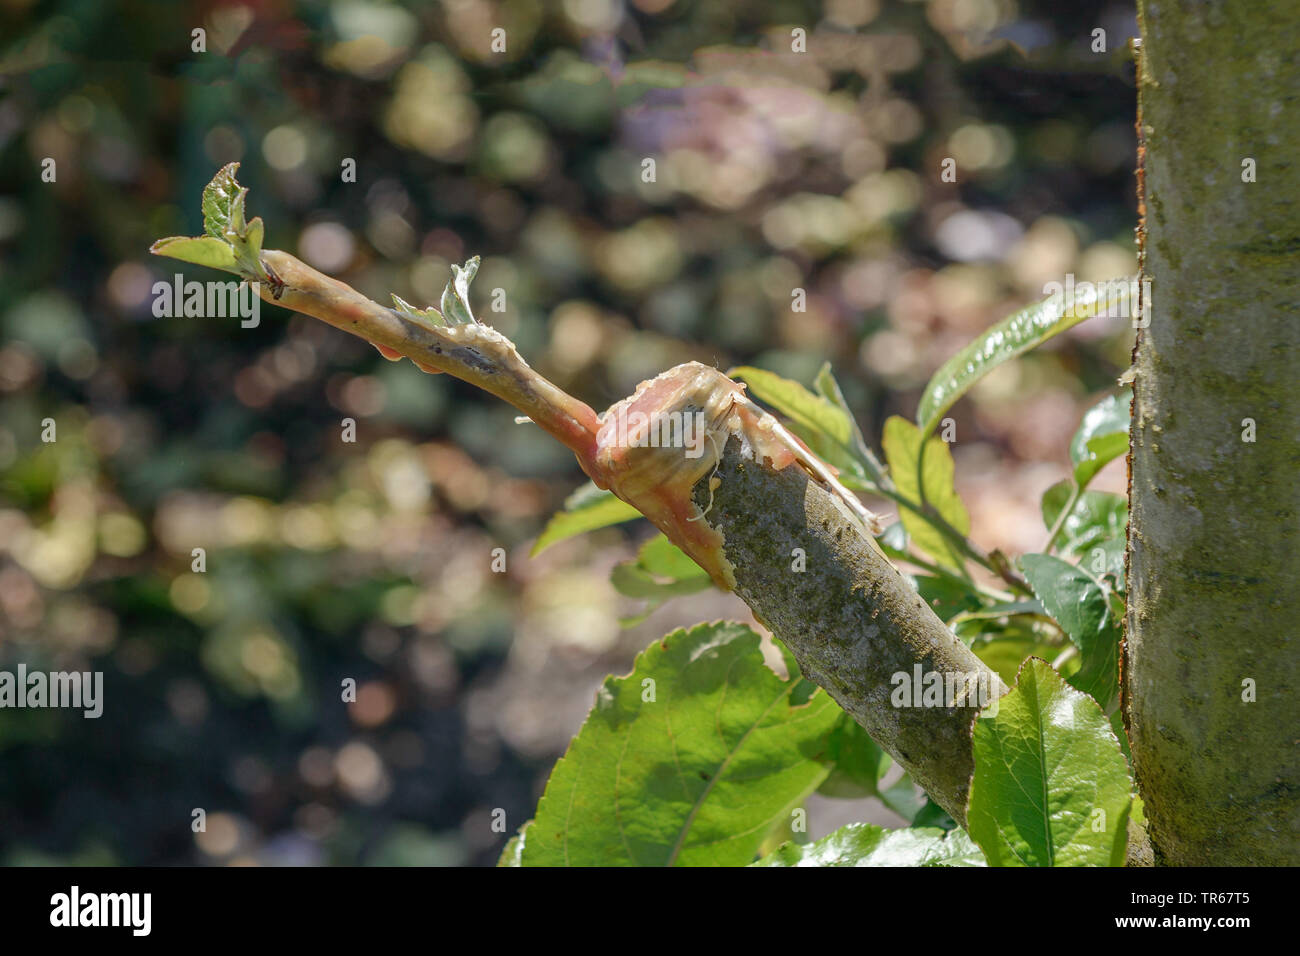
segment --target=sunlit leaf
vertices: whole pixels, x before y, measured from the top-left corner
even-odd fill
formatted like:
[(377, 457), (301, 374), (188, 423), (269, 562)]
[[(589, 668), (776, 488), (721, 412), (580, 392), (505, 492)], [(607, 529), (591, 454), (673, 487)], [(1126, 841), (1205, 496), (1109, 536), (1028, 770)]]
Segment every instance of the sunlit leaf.
[(553, 544), (586, 532), (621, 523), (640, 517), (641, 513), (608, 491), (598, 489), (594, 484), (588, 483), (577, 490), (566, 500), (564, 510), (552, 516), (530, 552), (532, 556), (537, 556)]
[(469, 299), (469, 287), (479, 268), (480, 258), (476, 256), (466, 262), (463, 267), (453, 263), (451, 267), (453, 278), (446, 286), (441, 297), (440, 306), (442, 315), (448, 325), (476, 324), (476, 320), (472, 312)]
[(235, 209), (237, 199), (244, 191), (237, 181), (235, 176), (240, 164), (235, 162), (228, 164), (221, 169), (203, 190), (201, 202), (201, 208), (204, 219), (204, 230), (209, 236), (224, 240), (232, 224), (233, 215), (237, 212), (242, 224), (242, 201), (239, 210)]
[(431, 328), (440, 328), (446, 325), (442, 315), (436, 308), (430, 307), (422, 309), (416, 307), (407, 302), (394, 293), (392, 297), (396, 311), (417, 321)]
[(945, 412), (982, 377), (1000, 365), (1127, 298), (1128, 283), (1090, 284), (1077, 293), (1071, 304), (1058, 296), (1050, 297), (1016, 312), (997, 323), (951, 358), (935, 373), (924, 392), (916, 413), (916, 420), (924, 434), (929, 435)]
[(255, 217), (248, 222), (244, 234), (244, 239), (248, 257), (255, 261), (260, 260), (264, 235), (264, 223), (260, 217)]
[[(954, 463), (947, 444), (936, 437), (931, 437), (926, 444), (925, 458), (920, 483), (917, 475), (918, 459), (921, 452), (921, 432), (910, 422), (898, 416), (893, 416), (886, 421), (882, 443), (895, 487), (902, 496), (913, 501), (920, 501), (920, 484), (924, 484), (925, 500), (946, 522), (962, 535), (969, 534), (970, 517), (954, 488)], [(900, 508), (900, 518), (913, 543), (944, 565), (954, 568), (963, 567), (962, 557), (951, 542), (930, 523), (910, 509)]]
[(826, 362), (819, 372), (814, 384), (819, 395), (842, 411), (851, 426), (853, 445), (868, 477), (877, 486), (883, 482), (884, 468), (863, 437), (861, 430), (849, 407), (840, 387), (833, 374), (831, 364)]
[(986, 621), (980, 638), (971, 642), (971, 649), (981, 661), (994, 670), (1008, 687), (1013, 684), (1024, 662), (1031, 657), (1055, 658), (1067, 645), (1049, 643), (1031, 627), (1018, 623), (1005, 627), (989, 628)]
[[(1084, 491), (1079, 497), (1066, 520), (1063, 531), (1064, 551), (1068, 553), (1080, 553), (1108, 539), (1124, 539), (1127, 522), (1127, 501), (1124, 496), (1106, 492)], [(1072, 493), (1072, 481), (1066, 480), (1050, 487), (1044, 494), (1041, 505), (1045, 527), (1052, 528)]]
[(248, 190), (240, 186), (235, 177), (239, 164), (232, 163), (222, 167), (204, 189), (201, 202), (204, 219), (205, 236), (192, 238), (174, 237), (157, 241), (151, 247), (151, 253), (234, 272), (254, 281), (268, 280), (261, 258), (264, 235), (264, 224), (260, 217), (245, 220), (245, 202)]
[(228, 242), (208, 236), (198, 238), (180, 237), (170, 237), (156, 241), (150, 248), (151, 253), (172, 258), (191, 263), (232, 272), (236, 269), (237, 261), (234, 250)]
[(821, 840), (805, 845), (786, 843), (773, 853), (752, 865), (766, 867), (866, 867), (987, 866), (983, 854), (963, 830), (947, 832), (938, 828), (917, 828), (890, 830), (868, 823), (854, 823), (841, 828)]
[(1095, 475), (1113, 459), (1127, 453), (1131, 394), (1128, 389), (1119, 394), (1108, 396), (1086, 413), (1070, 445), (1069, 454), (1075, 466), (1074, 473), (1075, 482), (1081, 489), (1086, 487)]
[(765, 835), (791, 812), (826, 777), (826, 737), (842, 712), (822, 689), (808, 693), (805, 679), (783, 680), (764, 663), (758, 634), (737, 623), (716, 623), (673, 632), (639, 655), (629, 676), (607, 678), (586, 721), (551, 774), (522, 853), (522, 865), (745, 865), (753, 860)]
[(973, 727), (974, 770), (967, 812), (969, 834), (993, 866), (1121, 866), (1124, 860), (1132, 787), (1127, 764), (1107, 718), (1092, 699), (1072, 688), (1043, 661), (1031, 658), (1021, 669), (1016, 687), (988, 707)]

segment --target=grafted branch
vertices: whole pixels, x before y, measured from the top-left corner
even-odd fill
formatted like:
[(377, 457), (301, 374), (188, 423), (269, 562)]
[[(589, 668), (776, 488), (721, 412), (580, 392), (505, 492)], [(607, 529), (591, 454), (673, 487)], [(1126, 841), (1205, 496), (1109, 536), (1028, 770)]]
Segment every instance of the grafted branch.
[[(692, 466), (689, 482), (656, 484), (642, 489), (611, 467), (627, 459), (597, 452), (600, 421), (592, 410), (529, 368), (506, 337), (482, 324), (432, 328), (375, 302), (280, 250), (263, 250), (262, 259), (275, 281), (260, 285), (263, 299), (312, 316), (424, 365), (470, 382), (509, 402), (573, 450), (585, 472), (603, 487), (612, 487), (699, 561), (724, 586), (733, 586), (755, 615), (790, 647), (805, 674), (828, 691), (945, 811), (962, 823), (972, 768), (970, 730), (978, 710), (973, 689), (980, 685), (996, 696), (1007, 691), (999, 678), (953, 635), (873, 542), (861, 516), (845, 503), (842, 492), (795, 463), (801, 455), (772, 452), (771, 426), (751, 414), (737, 418), (710, 459)], [(969, 704), (951, 706), (898, 708), (890, 702), (894, 674), (913, 675), (916, 669), (953, 676), (972, 690)], [(807, 554), (807, 572), (792, 572), (790, 554), (798, 546)], [(723, 563), (734, 575), (734, 583), (717, 574), (717, 543)], [(739, 386), (710, 369), (719, 380), (739, 392)], [(682, 449), (658, 449), (680, 457)]]

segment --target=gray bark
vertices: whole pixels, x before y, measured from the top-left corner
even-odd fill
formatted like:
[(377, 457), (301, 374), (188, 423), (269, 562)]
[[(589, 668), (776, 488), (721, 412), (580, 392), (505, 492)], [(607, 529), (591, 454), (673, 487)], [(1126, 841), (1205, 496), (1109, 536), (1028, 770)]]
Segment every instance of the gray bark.
[[(1300, 324), (1300, 92), (1300, 3), (1206, 3), (1187, 0), (1146, 0), (1140, 4), (1143, 36), (1140, 93), (1145, 149), (1145, 273), (1151, 280), (1150, 324), (1138, 338), (1130, 462), (1129, 597), (1124, 665), (1125, 717), (1156, 862), (1177, 865), (1300, 864), (1300, 653), (1296, 623), (1300, 618), (1300, 526), (1296, 477), (1300, 464), (1300, 404), (1296, 378)], [(1254, 159), (1256, 182), (1243, 182), (1243, 159)]]
[[(723, 554), (734, 567), (737, 591), (755, 616), (790, 648), (805, 676), (822, 686), (953, 818), (964, 825), (967, 795), (973, 768), (971, 733), (978, 706), (896, 707), (891, 703), (894, 674), (912, 675), (918, 663), (924, 672), (977, 676), (997, 697), (1008, 691), (997, 675), (961, 643), (873, 543), (838, 499), (796, 465), (777, 471), (740, 455), (740, 443), (733, 437), (727, 444), (716, 476), (722, 480), (710, 497), (708, 480), (697, 483), (692, 498), (707, 514), (705, 520), (725, 536)], [(802, 548), (806, 556), (806, 571), (792, 570), (794, 548)]]

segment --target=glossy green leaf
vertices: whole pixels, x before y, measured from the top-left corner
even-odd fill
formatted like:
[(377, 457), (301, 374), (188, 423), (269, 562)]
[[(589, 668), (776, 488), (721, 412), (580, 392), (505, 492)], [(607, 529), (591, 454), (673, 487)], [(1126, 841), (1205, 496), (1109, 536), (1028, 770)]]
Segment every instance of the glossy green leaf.
[(752, 865), (766, 867), (908, 867), (933, 866), (987, 866), (984, 856), (963, 830), (947, 832), (938, 828), (917, 828), (890, 830), (868, 823), (854, 823), (841, 828), (821, 840), (805, 845), (786, 843), (773, 853)]
[(1127, 455), (1129, 444), (1128, 432), (1100, 435), (1090, 440), (1087, 445), (1089, 458), (1075, 467), (1075, 481), (1084, 488), (1106, 464), (1115, 459)]
[(195, 238), (183, 237), (170, 237), (156, 241), (150, 248), (151, 253), (195, 264), (231, 272), (236, 270), (237, 260), (232, 246), (226, 241), (208, 236)]
[[(946, 411), (981, 378), (997, 367), (1098, 313), (1110, 303), (1122, 302), (1127, 295), (1128, 283), (1121, 289), (1103, 284), (1089, 285), (1070, 304), (1058, 296), (1052, 296), (1018, 311), (998, 322), (946, 362), (935, 374), (925, 389), (917, 410), (916, 419), (923, 433), (929, 435)], [(1112, 291), (1118, 292), (1118, 299), (1105, 294)]]
[(758, 368), (742, 366), (730, 369), (727, 376), (744, 381), (752, 394), (797, 424), (823, 432), (838, 443), (847, 447), (852, 440), (852, 422), (847, 413), (824, 398), (811, 392), (798, 382)]
[(1080, 652), (1082, 663), (1079, 671), (1070, 678), (1071, 684), (1094, 698), (1108, 713), (1118, 701), (1118, 659), (1121, 628), (1107, 590), (1083, 569), (1050, 555), (1029, 553), (1020, 559), (1025, 578), (1048, 613), (1057, 621)]
[(1131, 394), (1128, 389), (1121, 393), (1108, 396), (1086, 412), (1069, 448), (1070, 457), (1075, 466), (1074, 477), (1079, 488), (1085, 488), (1095, 475), (1112, 460), (1127, 453)]
[[(1083, 491), (1065, 522), (1062, 539), (1065, 543), (1062, 549), (1067, 553), (1082, 553), (1092, 546), (1107, 539), (1124, 538), (1127, 524), (1127, 501), (1124, 496), (1106, 492)], [(1068, 480), (1052, 485), (1043, 496), (1041, 506), (1045, 527), (1052, 528), (1070, 496), (1073, 484)]]
[[(960, 534), (967, 535), (970, 529), (969, 516), (954, 486), (954, 463), (947, 444), (936, 437), (931, 437), (925, 445), (924, 471), (920, 478), (923, 484), (926, 502)], [(922, 446), (922, 433), (914, 424), (898, 416), (892, 416), (885, 423), (882, 443), (895, 487), (902, 496), (914, 502), (920, 501), (920, 485), (918, 481), (917, 466)], [(900, 508), (900, 518), (913, 543), (942, 564), (959, 570), (963, 565), (963, 559), (952, 543), (928, 521), (908, 508)]]
[(1081, 566), (1086, 568), (1092, 576), (1100, 580), (1106, 579), (1120, 595), (1126, 591), (1125, 565), (1126, 541), (1122, 534), (1115, 537), (1091, 541), (1086, 545), (1073, 549), (1079, 556)]
[(640, 512), (617, 497), (611, 492), (599, 489), (591, 482), (577, 489), (566, 501), (564, 510), (552, 516), (530, 552), (534, 557), (554, 544), (574, 536), (641, 517)]
[(1127, 764), (1107, 718), (1092, 699), (1072, 688), (1045, 662), (1032, 658), (1021, 669), (1016, 687), (985, 710), (975, 722), (973, 736), (974, 770), (967, 812), (969, 833), (993, 866), (1121, 866), (1124, 860), (1132, 787)]
[(827, 737), (842, 711), (827, 694), (800, 678), (785, 681), (764, 664), (757, 633), (737, 623), (714, 623), (671, 633), (639, 655), (629, 676), (607, 678), (583, 727), (555, 767), (540, 802), (522, 854), (522, 865), (742, 865), (752, 862), (765, 835), (791, 812), (826, 776)]

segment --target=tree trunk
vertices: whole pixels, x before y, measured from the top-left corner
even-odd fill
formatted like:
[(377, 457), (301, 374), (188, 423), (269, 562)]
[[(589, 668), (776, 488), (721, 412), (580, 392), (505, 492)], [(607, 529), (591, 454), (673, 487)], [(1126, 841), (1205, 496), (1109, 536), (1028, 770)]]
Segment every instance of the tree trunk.
[(1127, 634), (1124, 661), (1125, 717), (1156, 862), (1173, 865), (1300, 864), (1300, 643), (1300, 556), (1296, 480), (1300, 459), (1296, 345), (1300, 340), (1300, 118), (1296, 85), (1300, 70), (1300, 5), (1142, 0), (1139, 91), (1145, 150), (1145, 275), (1152, 281), (1147, 327), (1138, 333), (1132, 427)]

